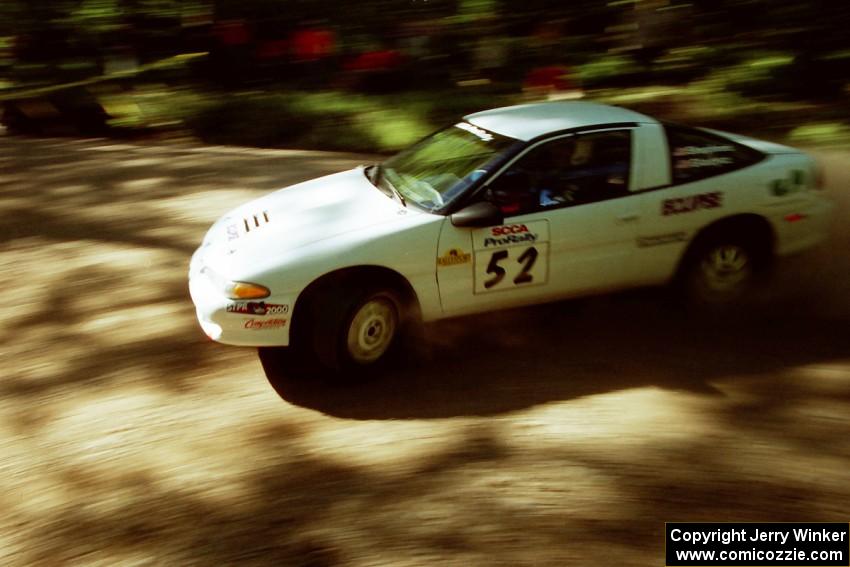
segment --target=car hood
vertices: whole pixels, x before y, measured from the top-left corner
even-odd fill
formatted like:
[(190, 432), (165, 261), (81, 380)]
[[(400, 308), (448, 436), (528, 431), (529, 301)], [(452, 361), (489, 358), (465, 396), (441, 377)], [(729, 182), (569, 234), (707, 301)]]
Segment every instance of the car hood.
[(282, 189), (238, 207), (220, 218), (208, 232), (203, 244), (205, 263), (221, 265), (242, 256), (260, 251), (267, 256), (277, 250), (289, 250), (343, 234), (419, 214), (416, 210), (405, 207), (376, 188), (366, 177), (362, 167), (319, 178)]

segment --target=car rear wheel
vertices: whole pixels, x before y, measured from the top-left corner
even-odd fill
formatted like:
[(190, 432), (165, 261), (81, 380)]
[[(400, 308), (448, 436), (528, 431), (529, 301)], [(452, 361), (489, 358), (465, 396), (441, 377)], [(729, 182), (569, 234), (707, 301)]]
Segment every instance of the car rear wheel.
[(723, 306), (737, 303), (746, 297), (752, 289), (758, 272), (759, 261), (754, 249), (740, 240), (732, 238), (714, 238), (697, 247), (690, 260), (684, 280), (685, 290), (691, 303), (700, 306)]

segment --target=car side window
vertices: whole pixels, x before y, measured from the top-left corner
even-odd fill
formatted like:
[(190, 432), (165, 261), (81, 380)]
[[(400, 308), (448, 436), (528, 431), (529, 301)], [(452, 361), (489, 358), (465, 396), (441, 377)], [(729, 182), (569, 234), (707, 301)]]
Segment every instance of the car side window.
[(575, 135), (561, 138), (539, 145), (524, 155), (490, 185), (490, 198), (507, 215), (518, 215), (549, 208), (581, 205), (629, 195), (629, 179), (631, 160), (631, 130), (619, 130)]
[(665, 125), (670, 154), (673, 184), (679, 184), (691, 182), (726, 173), (754, 164), (763, 158), (761, 153), (721, 137), (696, 129), (679, 126)]

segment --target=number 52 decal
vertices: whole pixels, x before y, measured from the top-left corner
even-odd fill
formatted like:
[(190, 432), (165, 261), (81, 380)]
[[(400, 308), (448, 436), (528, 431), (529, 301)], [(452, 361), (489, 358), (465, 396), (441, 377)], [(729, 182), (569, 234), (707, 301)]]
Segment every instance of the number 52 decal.
[[(518, 257), (517, 262), (523, 265), (521, 272), (512, 280), (514, 285), (519, 285), (533, 282), (533, 277), (531, 271), (538, 257), (538, 250), (533, 247), (529, 247)], [(500, 250), (493, 252), (486, 270), (488, 274), (495, 274), (492, 278), (483, 283), (485, 289), (489, 289), (497, 285), (504, 279), (506, 271), (503, 267), (499, 266), (499, 262), (508, 258), (509, 254), (509, 250)]]
[(506, 248), (497, 250), (477, 252), (475, 264), (475, 293), (484, 293), (494, 291), (506, 290), (546, 283), (547, 277), (548, 243), (542, 243), (531, 246)]
[(548, 220), (537, 220), (529, 222), (522, 222), (476, 230), (473, 234), (474, 272), (474, 293), (478, 294), (499, 291), (508, 291), (547, 283), (548, 276), (548, 259), (549, 239)]

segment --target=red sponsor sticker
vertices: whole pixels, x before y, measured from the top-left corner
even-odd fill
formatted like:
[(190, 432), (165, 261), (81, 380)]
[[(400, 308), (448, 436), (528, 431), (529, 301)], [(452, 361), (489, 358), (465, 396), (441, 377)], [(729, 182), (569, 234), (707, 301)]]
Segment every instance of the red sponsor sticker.
[(270, 319), (266, 320), (250, 319), (246, 319), (243, 326), (245, 329), (262, 330), (283, 328), (286, 325), (287, 319)]
[(502, 236), (510, 234), (514, 234), (530, 232), (525, 224), (515, 224), (513, 225), (508, 225), (496, 227), (492, 228), (492, 236)]

